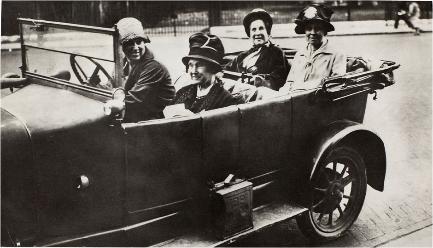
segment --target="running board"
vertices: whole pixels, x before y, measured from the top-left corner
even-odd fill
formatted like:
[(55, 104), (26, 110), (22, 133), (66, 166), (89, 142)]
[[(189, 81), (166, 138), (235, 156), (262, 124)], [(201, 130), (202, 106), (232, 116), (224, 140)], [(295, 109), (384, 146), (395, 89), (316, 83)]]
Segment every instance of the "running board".
[(208, 231), (202, 230), (188, 234), (160, 243), (153, 245), (156, 246), (172, 246), (177, 247), (182, 246), (205, 247), (226, 246), (247, 236), (275, 225), (298, 215), (308, 210), (308, 209), (294, 203), (274, 203), (258, 207), (253, 210), (253, 228), (243, 232), (224, 240), (220, 240), (210, 233)]

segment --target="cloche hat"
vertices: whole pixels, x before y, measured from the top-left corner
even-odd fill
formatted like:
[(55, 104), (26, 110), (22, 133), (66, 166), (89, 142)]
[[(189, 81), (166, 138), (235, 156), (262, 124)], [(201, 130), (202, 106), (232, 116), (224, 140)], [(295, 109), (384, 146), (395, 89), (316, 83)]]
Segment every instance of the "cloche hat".
[(119, 34), (120, 42), (122, 45), (127, 42), (136, 38), (141, 38), (143, 39), (145, 43), (150, 43), (150, 39), (149, 38), (144, 32), (144, 30), (141, 22), (135, 18), (129, 17), (119, 20), (116, 25), (119, 31)]
[(200, 33), (196, 33), (191, 35), (189, 39), (189, 46), (190, 50), (188, 55), (182, 58), (182, 61), (186, 66), (191, 58), (204, 60), (213, 64), (220, 68), (224, 54), (224, 49), (223, 45), (221, 41), (217, 36), (209, 34)]
[(316, 4), (312, 4), (307, 6), (302, 10), (294, 21), (297, 25), (295, 28), (295, 32), (298, 34), (305, 34), (305, 26), (307, 22), (313, 21), (317, 21), (323, 23), (327, 30), (325, 31), (329, 32), (335, 30), (334, 26), (330, 23), (330, 19), (333, 13), (333, 11), (329, 8), (323, 5)]
[(262, 19), (265, 24), (266, 29), (268, 34), (270, 34), (272, 28), (273, 22), (272, 18), (268, 12), (263, 9), (259, 8), (255, 8), (257, 9), (254, 9), (244, 17), (243, 21), (243, 25), (246, 33), (249, 38), (250, 34), (250, 24), (254, 21), (260, 19), (261, 21)]

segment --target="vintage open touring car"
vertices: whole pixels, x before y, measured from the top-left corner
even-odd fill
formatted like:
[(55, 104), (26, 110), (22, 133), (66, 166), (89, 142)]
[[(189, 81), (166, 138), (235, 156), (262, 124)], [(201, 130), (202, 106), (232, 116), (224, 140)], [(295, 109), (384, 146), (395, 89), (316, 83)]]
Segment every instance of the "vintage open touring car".
[[(122, 122), (122, 110), (104, 111), (107, 100), (123, 98), (121, 52), (116, 28), (104, 28), (28, 19), (17, 19), (21, 32), (22, 76), (7, 74), (1, 81), (2, 89), (9, 88), (16, 90), (1, 101), (1, 243), (8, 246), (123, 246), (174, 245), (211, 246), (224, 245), (294, 216), (302, 232), (310, 238), (321, 241), (334, 239), (346, 232), (356, 219), (363, 205), (367, 186), (383, 191), (386, 168), (385, 147), (380, 138), (362, 124), (368, 96), (394, 83), (391, 72), (400, 65), (386, 60), (376, 69), (323, 80), (323, 86), (314, 89), (298, 91), (285, 95), (204, 112), (192, 116), (167, 118), (133, 123)], [(111, 82), (114, 89), (101, 89), (87, 84), (96, 75), (103, 81)], [(286, 49), (289, 61), (293, 56), (294, 50)], [(248, 79), (248, 75), (241, 75), (239, 80)]]

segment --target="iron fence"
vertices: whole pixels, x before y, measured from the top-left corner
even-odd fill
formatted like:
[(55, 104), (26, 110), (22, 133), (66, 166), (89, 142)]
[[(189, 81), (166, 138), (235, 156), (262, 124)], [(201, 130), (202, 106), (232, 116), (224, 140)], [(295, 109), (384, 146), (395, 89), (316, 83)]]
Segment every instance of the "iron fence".
[[(288, 23), (294, 21), (299, 11), (309, 2), (301, 1), (177, 1), (130, 1), (123, 1), (2, 1), (2, 15), (1, 19), (2, 35), (14, 35), (19, 33), (16, 18), (19, 16), (23, 17), (106, 27), (111, 27), (120, 19), (127, 16), (131, 16), (141, 20), (146, 30), (149, 35), (181, 35), (205, 30), (211, 26), (241, 25), (244, 16), (254, 8), (265, 8), (271, 15), (275, 23)], [(360, 20), (389, 20), (394, 19), (397, 2), (385, 1), (322, 1), (325, 5), (329, 5), (334, 10), (333, 21)], [(432, 18), (432, 2), (419, 2), (422, 11), (421, 18)]]

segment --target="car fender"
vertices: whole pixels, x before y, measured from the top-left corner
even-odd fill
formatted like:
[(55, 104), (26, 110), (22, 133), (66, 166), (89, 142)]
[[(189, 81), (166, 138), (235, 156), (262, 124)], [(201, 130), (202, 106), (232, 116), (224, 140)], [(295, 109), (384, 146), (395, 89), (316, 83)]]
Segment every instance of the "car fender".
[(308, 178), (311, 180), (321, 159), (326, 157), (333, 148), (343, 143), (352, 147), (359, 151), (365, 161), (367, 178), (367, 183), (373, 188), (379, 191), (384, 191), (384, 182), (386, 171), (386, 156), (384, 143), (376, 133), (360, 123), (349, 121), (338, 121), (330, 124), (319, 136), (315, 143), (315, 149), (313, 149), (313, 161), (310, 173)]

